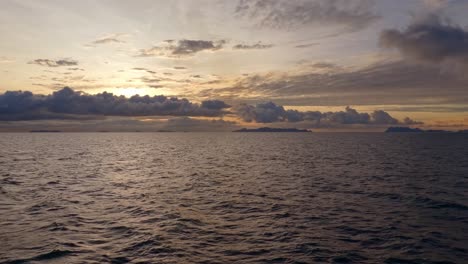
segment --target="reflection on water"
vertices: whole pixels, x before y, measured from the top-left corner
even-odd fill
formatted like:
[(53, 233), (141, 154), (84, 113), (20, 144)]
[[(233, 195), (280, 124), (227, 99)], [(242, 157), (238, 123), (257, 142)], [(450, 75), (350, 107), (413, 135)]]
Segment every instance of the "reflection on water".
[(459, 134), (368, 134), (256, 133), (252, 134), (234, 133), (103, 133), (61, 134), (1, 134), (0, 142), (0, 262), (22, 263), (47, 261), (53, 263), (331, 263), (462, 263), (468, 259), (468, 136)]

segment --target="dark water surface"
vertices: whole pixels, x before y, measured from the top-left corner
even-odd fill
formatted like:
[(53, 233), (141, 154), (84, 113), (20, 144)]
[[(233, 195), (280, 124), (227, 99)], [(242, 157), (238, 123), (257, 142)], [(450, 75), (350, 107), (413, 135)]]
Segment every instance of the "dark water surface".
[(13, 263), (310, 263), (468, 263), (468, 134), (393, 134), (221, 133), (48, 133), (26, 134), (0, 134), (0, 262)]

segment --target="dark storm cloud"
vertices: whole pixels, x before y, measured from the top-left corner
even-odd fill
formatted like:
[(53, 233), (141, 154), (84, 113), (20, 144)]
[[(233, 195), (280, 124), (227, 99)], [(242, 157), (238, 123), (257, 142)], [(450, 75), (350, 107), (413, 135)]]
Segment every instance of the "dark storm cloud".
[(28, 62), (28, 64), (34, 64), (42, 66), (51, 67), (71, 66), (75, 66), (78, 65), (78, 62), (74, 60), (68, 59), (53, 60), (47, 59), (36, 59), (36, 60)]
[(129, 98), (118, 96), (105, 92), (93, 95), (78, 92), (66, 87), (47, 96), (41, 95), (36, 95), (30, 92), (6, 92), (0, 96), (0, 120), (21, 120), (36, 119), (67, 118), (62, 115), (70, 115), (72, 119), (74, 115), (103, 116), (154, 116), (158, 115), (179, 116), (221, 116), (226, 113), (223, 109), (222, 102), (213, 102), (203, 105), (196, 104), (184, 99), (162, 96), (142, 96), (136, 95)]
[(272, 44), (264, 44), (260, 42), (258, 42), (256, 43), (251, 45), (245, 44), (238, 44), (234, 46), (233, 45), (233, 49), (242, 50), (246, 50), (263, 49), (268, 49), (274, 47), (274, 45)]
[(142, 49), (137, 56), (145, 57), (156, 56), (171, 57), (175, 57), (192, 56), (199, 52), (204, 51), (214, 51), (222, 49), (226, 41), (224, 40), (215, 41), (201, 40), (193, 40), (183, 39), (174, 44), (171, 42), (165, 42), (164, 45), (158, 46), (154, 46), (148, 49)]
[(283, 106), (277, 105), (272, 102), (268, 102), (255, 105), (242, 104), (235, 107), (234, 108), (235, 113), (245, 122), (269, 123), (280, 122), (290, 122), (313, 121), (317, 123), (323, 123), (341, 125), (351, 125), (355, 124), (370, 125), (383, 125), (404, 124), (409, 125), (422, 123), (406, 118), (402, 123), (383, 110), (376, 110), (370, 114), (366, 113), (361, 113), (350, 107), (346, 107), (345, 111), (331, 112), (307, 111), (285, 110)]
[(248, 18), (261, 27), (280, 29), (292, 29), (313, 24), (328, 26), (340, 26), (352, 31), (363, 29), (379, 18), (379, 17), (372, 12), (375, 2), (371, 0), (358, 0), (354, 1), (342, 0), (290, 0), (286, 1), (278, 0), (239, 0), (235, 13), (240, 16)]
[(438, 63), (450, 60), (460, 62), (467, 65), (468, 53), (468, 31), (458, 26), (445, 22), (438, 16), (433, 15), (421, 21), (415, 22), (402, 31), (393, 29), (383, 31), (380, 36), (380, 42), (382, 46), (389, 48), (397, 48), (405, 58), (426, 62)]

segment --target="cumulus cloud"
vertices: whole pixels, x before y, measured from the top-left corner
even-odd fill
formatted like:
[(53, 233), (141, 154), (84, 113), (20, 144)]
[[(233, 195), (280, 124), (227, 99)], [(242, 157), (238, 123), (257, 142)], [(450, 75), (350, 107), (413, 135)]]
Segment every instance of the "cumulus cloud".
[(382, 110), (375, 110), (371, 115), (371, 117), (374, 123), (377, 124), (395, 124), (399, 123), (399, 121), (391, 116), (386, 112)]
[(78, 65), (78, 62), (74, 60), (70, 59), (61, 59), (57, 60), (43, 59), (38, 59), (28, 62), (28, 64), (34, 64), (47, 67), (53, 67), (70, 66), (74, 66)]
[(422, 20), (417, 21), (410, 25), (404, 30), (387, 29), (382, 32), (380, 36), (380, 42), (383, 47), (392, 48), (396, 49), (406, 58), (419, 61), (433, 63), (439, 63), (449, 61), (453, 61), (468, 65), (467, 61), (468, 57), (468, 31), (460, 27), (442, 20), (439, 16), (431, 15)]
[(379, 18), (372, 10), (375, 2), (371, 0), (358, 0), (354, 1), (342, 0), (290, 0), (286, 1), (278, 0), (240, 0), (237, 5), (235, 12), (238, 15), (252, 20), (257, 26), (278, 29), (293, 29), (308, 25), (314, 24), (324, 26), (338, 26), (348, 30), (354, 31), (363, 29)]
[(118, 96), (105, 92), (93, 95), (75, 91), (70, 88), (66, 87), (47, 96), (43, 95), (36, 95), (28, 91), (8, 91), (0, 96), (0, 120), (56, 119), (75, 118), (76, 115), (95, 116), (155, 116), (159, 115), (168, 116), (223, 116), (226, 112), (222, 109), (227, 108), (227, 105), (223, 105), (221, 101), (215, 101), (199, 104), (193, 103), (186, 99), (181, 99), (173, 97), (159, 96), (142, 96), (136, 95), (129, 98)]
[[(27, 91), (9, 91), (0, 95), (0, 121), (56, 120), (70, 120), (74, 121), (101, 120), (118, 117), (125, 118), (144, 117), (150, 117), (149, 122), (156, 116), (166, 116), (181, 117), (170, 119), (165, 128), (184, 127), (193, 132), (195, 128), (200, 131), (215, 130), (221, 130), (235, 126), (235, 122), (230, 122), (220, 119), (225, 115), (236, 116), (245, 122), (260, 123), (275, 123), (279, 124), (294, 123), (303, 123), (314, 124), (315, 127), (332, 126), (363, 125), (378, 125), (382, 126), (399, 124), (410, 125), (423, 124), (409, 118), (399, 121), (383, 110), (377, 110), (371, 113), (360, 112), (348, 106), (342, 111), (333, 112), (305, 111), (286, 109), (282, 106), (272, 102), (260, 103), (255, 105), (241, 104), (233, 107), (220, 100), (205, 100), (199, 104), (193, 103), (186, 99), (172, 98), (164, 96), (142, 96), (136, 95), (129, 98), (118, 96), (105, 92), (93, 95), (75, 91), (70, 88), (66, 87), (49, 95), (40, 95)], [(218, 119), (206, 119), (210, 117)], [(194, 119), (188, 117), (199, 117)], [(228, 111), (229, 107), (233, 111)]]
[(281, 121), (285, 121), (285, 111), (282, 106), (278, 106), (272, 102), (265, 103), (261, 103), (254, 106), (252, 105), (243, 104), (235, 108), (237, 113), (244, 121), (249, 122), (254, 121), (260, 123), (269, 123)]
[(192, 56), (199, 52), (204, 51), (215, 51), (219, 50), (223, 48), (224, 44), (226, 44), (226, 40), (210, 41), (212, 40), (195, 40), (183, 39), (181, 40), (168, 42), (168, 41), (163, 42), (161, 45), (152, 47), (147, 49), (141, 49), (137, 56), (146, 57), (156, 56), (167, 57), (179, 57)]
[(401, 122), (394, 118), (388, 113), (382, 110), (376, 110), (370, 114), (366, 113), (361, 113), (350, 107), (346, 107), (344, 111), (332, 112), (309, 111), (285, 110), (283, 106), (278, 105), (272, 102), (267, 102), (254, 105), (244, 104), (239, 105), (234, 108), (235, 113), (245, 122), (267, 123), (282, 122), (290, 122), (313, 121), (318, 124), (321, 123), (343, 125), (363, 124), (364, 125), (387, 125), (402, 124), (411, 125), (420, 123), (407, 118)]
[(202, 101), (201, 105), (203, 108), (215, 110), (220, 110), (222, 109), (231, 107), (231, 106), (227, 104), (223, 101), (219, 100), (204, 100), (206, 101)]
[(233, 49), (242, 50), (246, 50), (263, 49), (268, 49), (273, 47), (275, 45), (271, 44), (264, 44), (261, 42), (257, 42), (257, 43), (249, 45), (247, 44), (238, 44), (234, 46), (233, 45)]

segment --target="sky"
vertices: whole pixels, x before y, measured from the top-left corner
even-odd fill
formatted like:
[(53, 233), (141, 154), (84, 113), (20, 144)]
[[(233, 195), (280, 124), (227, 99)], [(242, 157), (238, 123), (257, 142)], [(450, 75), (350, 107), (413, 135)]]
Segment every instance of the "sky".
[(67, 131), (229, 131), (243, 127), (292, 127), (310, 129), (314, 131), (382, 131), (391, 126), (408, 126), (429, 129), (459, 130), (468, 128), (468, 0), (196, 0), (155, 1), (151, 0), (92, 0), (72, 1), (50, 0), (2, 0), (0, 7), (0, 131), (25, 131), (33, 129), (57, 129)]

